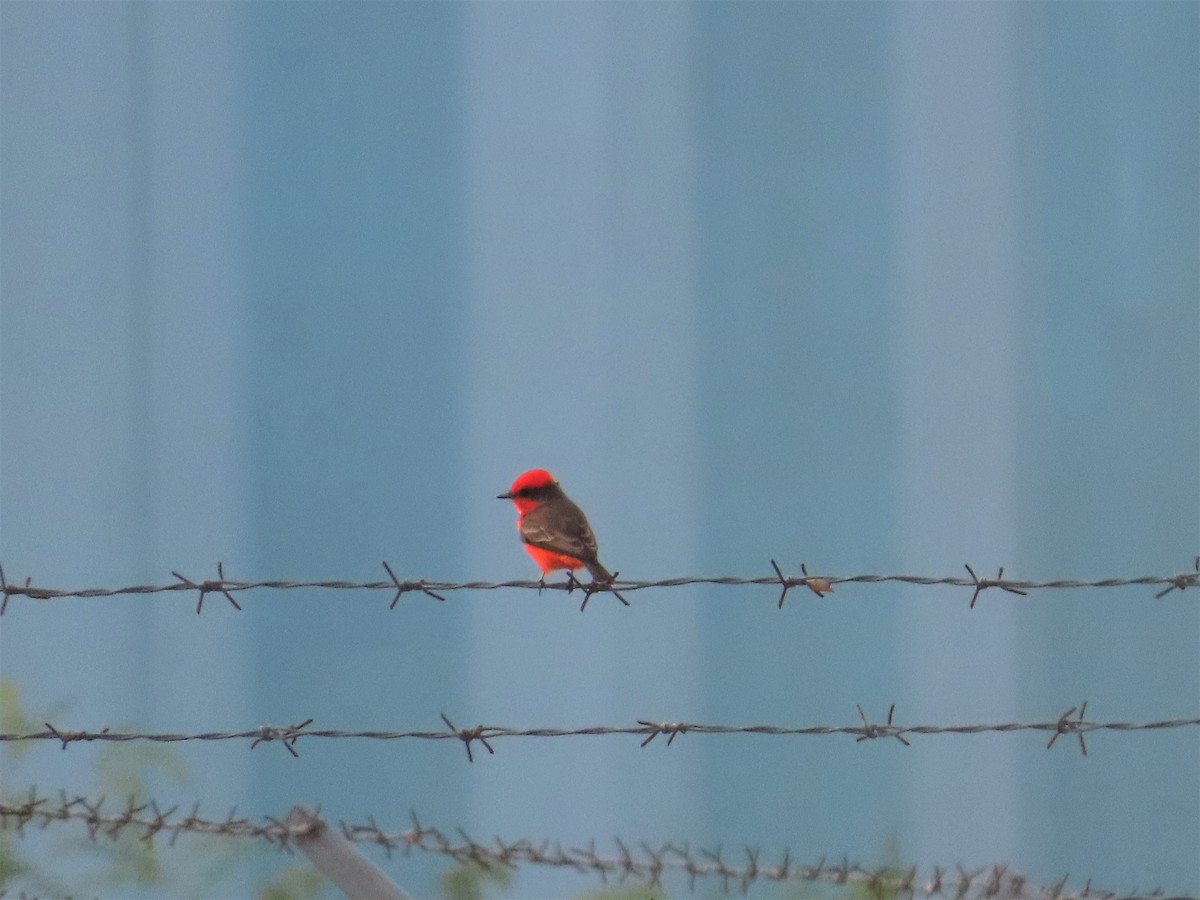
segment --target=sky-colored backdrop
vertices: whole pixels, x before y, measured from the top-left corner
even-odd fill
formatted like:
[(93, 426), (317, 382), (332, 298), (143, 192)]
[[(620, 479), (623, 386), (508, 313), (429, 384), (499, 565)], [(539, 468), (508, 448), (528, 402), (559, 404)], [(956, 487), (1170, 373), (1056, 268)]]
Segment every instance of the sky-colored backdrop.
[[(100, 586), (214, 576), (217, 559), (232, 578), (378, 578), (385, 558), (406, 578), (503, 579), (533, 575), (499, 494), (524, 467), (548, 466), (589, 513), (608, 566), (631, 578), (799, 571), (960, 574), (963, 563), (1032, 579), (1176, 573), (1200, 551), (1200, 8), (1195, 4), (224, 4), (8, 3), (0, 5), (0, 553), (7, 577), (53, 586)], [(67, 727), (218, 731), (307, 720), (329, 728), (438, 729), (443, 710), (457, 722), (568, 727), (652, 720), (854, 725), (854, 706), (907, 723), (1046, 721), (1086, 698), (1089, 719), (1134, 721), (1196, 715), (1200, 705), (1200, 594), (1131, 588), (1016, 597), (988, 591), (972, 611), (962, 590), (848, 586), (829, 597), (713, 587), (637, 593), (630, 608), (521, 591), (429, 597), (320, 592), (244, 594), (243, 613), (212, 596), (198, 618), (187, 595), (11, 604), (0, 626), (0, 676), (19, 682), (26, 707)], [(402, 829), (409, 813), (485, 836), (748, 844), (817, 857), (972, 866), (1006, 862), (1044, 884), (1068, 874), (1104, 887), (1200, 891), (1200, 741), (1194, 731), (1090, 736), (1088, 756), (1028, 734), (881, 742), (688, 735), (640, 749), (632, 738), (507, 741), (471, 765), (452, 743), (303, 742), (296, 760), (277, 746), (177, 745), (191, 780), (151, 779), (160, 802), (278, 817), (296, 802)], [(92, 789), (100, 747), (44, 745), (0, 759), (3, 791)], [(595, 886), (571, 873), (523, 872), (512, 894), (550, 896)], [(293, 861), (270, 852), (231, 872), (220, 893), (243, 893)], [(388, 872), (419, 895), (431, 894), (442, 860), (393, 861)], [(199, 854), (166, 854), (179, 895), (208, 889)]]

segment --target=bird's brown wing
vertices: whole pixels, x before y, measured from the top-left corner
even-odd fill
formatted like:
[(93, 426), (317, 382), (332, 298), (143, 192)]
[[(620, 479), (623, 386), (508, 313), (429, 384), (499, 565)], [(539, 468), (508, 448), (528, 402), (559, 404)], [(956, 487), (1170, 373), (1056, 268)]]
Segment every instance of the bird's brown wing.
[(549, 551), (570, 556), (585, 562), (594, 562), (597, 558), (597, 542), (584, 514), (572, 501), (564, 499), (544, 503), (525, 513), (520, 526), (520, 533), (524, 542)]

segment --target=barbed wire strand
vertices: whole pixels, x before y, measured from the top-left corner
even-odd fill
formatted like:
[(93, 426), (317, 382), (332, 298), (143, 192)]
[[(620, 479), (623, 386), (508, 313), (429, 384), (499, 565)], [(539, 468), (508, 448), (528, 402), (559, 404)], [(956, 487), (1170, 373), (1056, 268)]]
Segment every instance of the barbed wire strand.
[(665, 734), (668, 747), (683, 734), (797, 736), (851, 735), (858, 741), (892, 738), (908, 747), (910, 737), (947, 734), (970, 735), (1032, 731), (1050, 733), (1047, 750), (1063, 735), (1076, 735), (1083, 755), (1088, 754), (1084, 735), (1099, 731), (1124, 732), (1167, 730), (1200, 727), (1200, 717), (1178, 718), (1137, 723), (1088, 721), (1084, 717), (1086, 701), (1078, 707), (1073, 706), (1053, 721), (942, 725), (905, 725), (894, 722), (895, 705), (890, 706), (886, 723), (872, 723), (860, 705), (856, 708), (862, 724), (797, 726), (764, 724), (740, 725), (641, 720), (631, 725), (598, 725), (572, 728), (552, 727), (523, 728), (482, 724), (460, 729), (444, 714), (440, 714), (447, 730), (369, 730), (309, 729), (312, 719), (286, 726), (264, 726), (240, 731), (170, 732), (118, 732), (108, 728), (97, 731), (63, 729), (46, 722), (46, 731), (25, 733), (0, 733), (0, 742), (56, 741), (64, 748), (79, 742), (211, 742), (249, 740), (252, 749), (263, 743), (279, 741), (294, 758), (300, 756), (295, 746), (299, 739), (333, 739), (461, 741), (471, 763), (474, 759), (472, 744), (478, 741), (491, 755), (496, 752), (491, 743), (500, 739), (590, 737), (622, 735), (640, 737), (643, 748)]
[[(892, 865), (868, 868), (847, 860), (831, 864), (825, 856), (811, 864), (795, 863), (791, 850), (785, 850), (777, 864), (765, 862), (759, 849), (744, 846), (735, 861), (721, 848), (692, 848), (689, 844), (667, 843), (656, 846), (613, 838), (613, 851), (599, 852), (593, 839), (586, 847), (564, 847), (559, 842), (507, 841), (497, 837), (488, 842), (476, 841), (459, 828), (456, 839), (439, 828), (422, 824), (414, 813), (411, 827), (402, 831), (382, 829), (371, 815), (365, 824), (338, 823), (342, 834), (352, 844), (381, 846), (389, 860), (397, 849), (407, 855), (414, 851), (442, 855), (458, 863), (517, 870), (522, 864), (570, 870), (621, 883), (631, 880), (662, 888), (664, 877), (685, 877), (691, 891), (700, 880), (719, 880), (726, 892), (733, 886), (744, 892), (757, 882), (820, 882), (837, 886), (855, 884), (866, 885), (875, 897), (894, 892), (900, 895), (974, 900), (978, 898), (1038, 898), (1042, 900), (1200, 900), (1194, 895), (1168, 893), (1161, 890), (1118, 892), (1095, 888), (1089, 879), (1081, 889), (1066, 890), (1067, 879), (1038, 888), (1004, 864), (968, 870), (962, 866), (932, 868), (926, 878), (918, 879), (919, 867)], [(164, 836), (172, 848), (182, 833), (260, 839), (288, 853), (315, 828), (327, 827), (317, 812), (301, 819), (264, 817), (260, 823), (238, 815), (235, 807), (224, 820), (201, 817), (198, 803), (185, 815), (177, 805), (166, 808), (155, 801), (137, 802), (132, 798), (115, 809), (103, 798), (96, 800), (61, 793), (57, 801), (31, 788), (25, 800), (0, 802), (0, 829), (11, 829), (23, 837), (26, 829), (76, 822), (82, 824), (92, 841), (104, 837), (115, 839), (128, 830), (147, 843)]]
[(386, 560), (382, 564), (389, 577), (388, 581), (308, 580), (274, 580), (242, 581), (226, 579), (222, 563), (217, 564), (217, 578), (197, 581), (172, 570), (177, 581), (171, 583), (71, 589), (34, 586), (30, 576), (21, 584), (8, 582), (0, 564), (0, 616), (6, 611), (10, 598), (20, 596), (41, 600), (68, 598), (94, 598), (179, 592), (196, 592), (198, 614), (207, 595), (219, 592), (235, 609), (242, 610), (232, 593), (266, 589), (277, 590), (315, 589), (333, 590), (395, 591), (389, 606), (392, 610), (406, 593), (421, 593), (442, 602), (445, 593), (463, 591), (488, 591), (504, 589), (584, 591), (583, 609), (593, 594), (672, 588), (696, 585), (745, 586), (780, 586), (777, 606), (781, 608), (790, 589), (804, 586), (820, 597), (842, 584), (898, 584), (968, 588), (972, 590), (969, 606), (973, 608), (982, 592), (993, 587), (1021, 597), (1032, 591), (1063, 589), (1091, 589), (1142, 586), (1164, 586), (1154, 597), (1160, 598), (1173, 591), (1200, 585), (1200, 556), (1196, 557), (1192, 572), (1126, 578), (1029, 580), (1005, 579), (1002, 566), (996, 578), (979, 578), (970, 564), (964, 566), (969, 576), (929, 576), (900, 574), (810, 575), (806, 564), (801, 563), (801, 577), (786, 576), (774, 559), (770, 561), (775, 574), (755, 577), (719, 576), (690, 576), (641, 581), (617, 579), (608, 583), (582, 584), (574, 579), (549, 583), (527, 580), (455, 582), (399, 579)]

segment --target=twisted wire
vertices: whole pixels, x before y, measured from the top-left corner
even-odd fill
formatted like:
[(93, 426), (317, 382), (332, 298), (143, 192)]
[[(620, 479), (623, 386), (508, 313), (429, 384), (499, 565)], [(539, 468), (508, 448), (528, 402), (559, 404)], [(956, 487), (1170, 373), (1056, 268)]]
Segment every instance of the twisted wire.
[[(633, 880), (661, 888), (665, 877), (685, 877), (691, 890), (702, 880), (719, 880), (727, 893), (732, 886), (744, 891), (757, 882), (821, 882), (834, 885), (861, 884), (871, 890), (872, 896), (899, 895), (961, 899), (1034, 897), (1049, 900), (1199, 900), (1193, 895), (1168, 893), (1161, 890), (1118, 892), (1100, 890), (1087, 881), (1081, 889), (1066, 890), (1066, 877), (1057, 883), (1038, 887), (1003, 863), (975, 869), (934, 867), (920, 880), (917, 865), (868, 867), (846, 860), (830, 864), (825, 856), (813, 863), (797, 863), (787, 849), (776, 863), (765, 862), (759, 849), (747, 847), (735, 858), (727, 858), (722, 848), (692, 848), (689, 844), (667, 843), (655, 847), (616, 838), (610, 851), (598, 851), (594, 840), (585, 847), (564, 847), (560, 843), (494, 839), (487, 842), (476, 841), (459, 828), (454, 838), (440, 828), (424, 825), (413, 814), (411, 827), (401, 831), (381, 828), (371, 816), (366, 823), (338, 823), (342, 833), (351, 843), (381, 847), (390, 860), (394, 851), (440, 854), (458, 863), (515, 869), (527, 865), (565, 869), (621, 882)], [(0, 801), (0, 829), (11, 829), (23, 836), (28, 827), (44, 828), (65, 823), (81, 823), (91, 839), (114, 838), (129, 830), (148, 843), (164, 836), (172, 847), (183, 833), (264, 840), (289, 853), (295, 840), (326, 826), (321, 820), (298, 828), (268, 815), (258, 822), (238, 815), (235, 808), (223, 820), (201, 817), (198, 803), (185, 814), (176, 805), (166, 808), (155, 801), (137, 802), (133, 798), (115, 809), (105, 801), (61, 793), (57, 801), (31, 788), (24, 801)]]
[(1086, 701), (1078, 707), (1072, 707), (1051, 721), (957, 724), (945, 725), (925, 724), (905, 725), (894, 722), (895, 705), (889, 709), (886, 722), (871, 722), (861, 707), (857, 707), (860, 724), (821, 725), (733, 724), (638, 720), (634, 724), (575, 727), (520, 727), (481, 724), (465, 728), (456, 727), (445, 714), (440, 715), (446, 730), (355, 730), (310, 728), (312, 719), (286, 726), (263, 725), (253, 729), (195, 732), (154, 732), (70, 730), (45, 723), (46, 731), (23, 733), (0, 733), (0, 742), (58, 741), (64, 750), (72, 743), (146, 741), (164, 743), (191, 742), (250, 741), (252, 749), (262, 743), (279, 741), (294, 757), (299, 755), (294, 745), (300, 739), (332, 739), (461, 741), (465, 746), (469, 762), (474, 760), (472, 746), (476, 741), (491, 754), (495, 752), (492, 742), (505, 739), (552, 739), (613, 736), (640, 736), (642, 748), (664, 735), (668, 746), (684, 734), (726, 735), (745, 734), (783, 737), (849, 735), (860, 741), (892, 738), (907, 746), (910, 737), (952, 734), (969, 735), (1031, 731), (1049, 733), (1048, 749), (1063, 735), (1075, 735), (1085, 756), (1087, 751), (1084, 736), (1097, 731), (1132, 732), (1200, 727), (1200, 717), (1185, 717), (1143, 722), (1105, 722), (1085, 720)]
[(115, 587), (57, 588), (33, 585), (30, 577), (21, 584), (8, 582), (0, 565), (0, 615), (4, 614), (11, 598), (20, 596), (41, 600), (72, 598), (97, 598), (182, 592), (198, 593), (197, 612), (201, 610), (207, 594), (220, 593), (238, 610), (242, 608), (232, 594), (252, 591), (314, 589), (341, 591), (394, 591), (391, 608), (407, 593), (421, 593), (442, 602), (445, 593), (467, 591), (493, 591), (502, 589), (584, 591), (584, 607), (592, 594), (628, 592), (700, 585), (735, 586), (773, 586), (781, 588), (778, 604), (781, 608), (789, 590), (802, 586), (822, 597), (838, 585), (855, 584), (874, 585), (892, 583), (923, 586), (944, 586), (972, 589), (970, 604), (973, 608), (981, 592), (993, 588), (1022, 597), (1033, 591), (1073, 589), (1099, 589), (1138, 586), (1162, 587), (1155, 597), (1200, 585), (1200, 555), (1191, 570), (1171, 575), (1152, 575), (1122, 578), (1028, 580), (1005, 578), (1002, 566), (996, 578), (979, 577), (969, 564), (964, 566), (968, 576), (933, 576), (901, 574), (810, 575), (806, 564), (801, 564), (802, 576), (786, 576), (775, 560), (770, 560), (775, 574), (749, 577), (727, 576), (689, 576), (650, 580), (616, 579), (611, 583), (583, 585), (572, 577), (560, 583), (525, 580), (452, 582), (426, 579), (400, 580), (386, 561), (382, 564), (390, 580), (362, 581), (338, 580), (267, 580), (245, 581), (226, 578), (222, 562), (217, 565), (218, 578), (197, 581), (174, 571), (176, 582)]

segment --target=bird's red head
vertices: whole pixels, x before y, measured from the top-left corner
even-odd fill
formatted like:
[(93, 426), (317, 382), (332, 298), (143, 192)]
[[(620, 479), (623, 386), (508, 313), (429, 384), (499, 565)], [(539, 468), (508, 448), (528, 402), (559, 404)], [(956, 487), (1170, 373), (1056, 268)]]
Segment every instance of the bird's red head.
[(541, 499), (530, 496), (530, 492), (557, 485), (553, 477), (546, 469), (532, 469), (523, 473), (516, 478), (507, 493), (498, 495), (498, 499), (511, 499), (519, 512), (523, 513), (537, 505)]
[(532, 469), (523, 473), (516, 478), (510, 488), (510, 493), (515, 494), (526, 489), (534, 489), (544, 487), (554, 483), (554, 479), (550, 472), (544, 469)]

